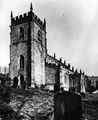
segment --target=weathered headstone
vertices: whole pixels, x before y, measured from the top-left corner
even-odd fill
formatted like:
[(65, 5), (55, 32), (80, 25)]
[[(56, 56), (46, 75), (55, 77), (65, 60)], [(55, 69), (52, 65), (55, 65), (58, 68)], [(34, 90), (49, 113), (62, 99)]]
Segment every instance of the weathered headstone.
[(21, 89), (24, 90), (26, 89), (26, 81), (23, 81), (22, 84)]
[(18, 82), (18, 78), (16, 76), (13, 80), (13, 88), (17, 88)]
[(60, 93), (59, 93), (54, 96), (54, 120), (82, 120), (82, 103), (81, 103), (82, 101), (81, 96), (77, 94), (67, 91), (65, 91)]

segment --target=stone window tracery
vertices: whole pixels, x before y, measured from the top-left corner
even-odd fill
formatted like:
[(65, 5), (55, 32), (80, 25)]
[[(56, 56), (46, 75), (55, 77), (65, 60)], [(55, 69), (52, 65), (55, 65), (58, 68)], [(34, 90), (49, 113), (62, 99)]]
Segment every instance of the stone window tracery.
[(24, 56), (22, 55), (20, 55), (20, 68), (23, 69), (24, 69)]
[(38, 30), (38, 40), (41, 41), (42, 39), (42, 34), (40, 30)]
[(20, 38), (24, 38), (24, 31), (23, 27), (20, 27)]

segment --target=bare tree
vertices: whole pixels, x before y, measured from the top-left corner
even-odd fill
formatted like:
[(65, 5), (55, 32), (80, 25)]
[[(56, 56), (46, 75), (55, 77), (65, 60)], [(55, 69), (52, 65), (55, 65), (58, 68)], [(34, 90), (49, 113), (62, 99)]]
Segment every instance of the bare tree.
[(5, 66), (3, 68), (3, 73), (6, 74), (8, 73), (8, 68), (9, 67)]

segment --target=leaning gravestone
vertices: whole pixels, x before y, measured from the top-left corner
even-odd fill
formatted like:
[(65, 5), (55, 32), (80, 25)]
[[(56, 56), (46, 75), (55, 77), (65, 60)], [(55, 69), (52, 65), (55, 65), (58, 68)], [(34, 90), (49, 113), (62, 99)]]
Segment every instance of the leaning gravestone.
[(82, 101), (81, 96), (77, 94), (67, 91), (66, 91), (59, 93), (55, 95), (54, 96), (54, 120), (82, 120), (82, 103), (81, 103)]

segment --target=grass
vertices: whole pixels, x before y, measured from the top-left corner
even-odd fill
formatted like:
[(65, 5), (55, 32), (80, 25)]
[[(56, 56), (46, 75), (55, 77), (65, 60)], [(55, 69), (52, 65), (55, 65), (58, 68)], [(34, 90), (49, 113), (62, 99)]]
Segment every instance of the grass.
[[(49, 114), (53, 115), (53, 110), (52, 110), (54, 106), (53, 99), (53, 93), (48, 91), (44, 91), (37, 88), (38, 89), (31, 88), (33, 89), (23, 90), (19, 89), (15, 89), (11, 87), (6, 87), (4, 88), (0, 87), (0, 118), (2, 118), (2, 120), (21, 120), (26, 116), (28, 116), (28, 120), (46, 120), (53, 120), (53, 117), (50, 117)], [(83, 97), (83, 120), (87, 119), (88, 120), (98, 120), (98, 94), (89, 94), (87, 93), (85, 97), (84, 99)], [(37, 114), (34, 117), (34, 115), (30, 115), (28, 112), (22, 115), (20, 114), (22, 109), (27, 103), (27, 102), (31, 102), (35, 108), (34, 110), (38, 110), (38, 111), (36, 111)], [(15, 112), (14, 107), (11, 107), (10, 103), (16, 100), (17, 108), (17, 109)], [(41, 106), (37, 109), (36, 106), (37, 105)], [(44, 115), (43, 113), (41, 110), (41, 108), (44, 112)], [(43, 104), (39, 104), (42, 102), (43, 102)], [(42, 112), (39, 113), (37, 112), (40, 111)], [(46, 108), (47, 108), (49, 109), (47, 110)], [(21, 104), (18, 103), (20, 102)], [(48, 106), (46, 107), (44, 106)], [(35, 111), (34, 113), (35, 115)]]

